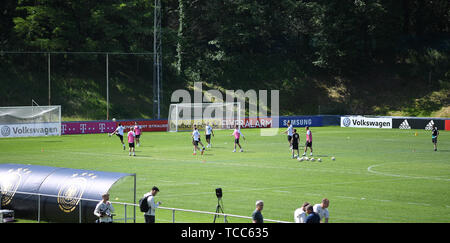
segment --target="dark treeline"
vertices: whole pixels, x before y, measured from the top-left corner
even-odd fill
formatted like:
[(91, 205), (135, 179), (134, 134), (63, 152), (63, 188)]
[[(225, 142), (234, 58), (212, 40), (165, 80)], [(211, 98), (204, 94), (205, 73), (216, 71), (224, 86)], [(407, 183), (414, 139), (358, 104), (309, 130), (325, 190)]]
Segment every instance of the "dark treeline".
[[(191, 87), (194, 81), (201, 81), (210, 87), (228, 89), (280, 90), (280, 107), (282, 115), (299, 114), (374, 114), (383, 115), (398, 111), (405, 115), (429, 115), (449, 105), (450, 75), (450, 2), (445, 0), (353, 0), (331, 1), (327, 0), (309, 1), (279, 0), (162, 0), (164, 110), (167, 111), (170, 95), (175, 89)], [(144, 0), (64, 1), (46, 0), (14, 1), (6, 0), (2, 2), (0, 16), (0, 51), (90, 51), (113, 52), (153, 52), (153, 1)], [(54, 72), (60, 92), (56, 92), (52, 103), (63, 104), (63, 113), (67, 116), (84, 114), (80, 110), (88, 106), (91, 111), (86, 118), (99, 119), (104, 117), (104, 55), (79, 55), (71, 57), (67, 56), (54, 57), (60, 65)], [(152, 87), (152, 56), (116, 56), (111, 59), (111, 108), (114, 115), (129, 118), (151, 117)], [(45, 55), (32, 58), (4, 53), (0, 58), (0, 84), (7, 88), (0, 91), (0, 105), (28, 105), (32, 98), (42, 100), (42, 104), (47, 104)], [(127, 112), (126, 104), (136, 104), (139, 114)]]

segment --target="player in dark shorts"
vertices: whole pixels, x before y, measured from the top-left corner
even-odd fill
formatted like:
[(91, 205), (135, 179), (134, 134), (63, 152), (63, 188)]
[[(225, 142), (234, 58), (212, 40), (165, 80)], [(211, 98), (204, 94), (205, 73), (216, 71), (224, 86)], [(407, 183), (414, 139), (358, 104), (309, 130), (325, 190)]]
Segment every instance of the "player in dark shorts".
[(294, 133), (293, 133), (291, 141), (292, 141), (292, 158), (294, 159), (296, 158), (294, 154), (295, 154), (294, 151), (297, 150), (297, 157), (299, 157), (299, 144), (300, 138), (299, 134), (298, 134), (296, 129), (293, 129)]
[(435, 125), (432, 130), (432, 142), (434, 146), (434, 151), (437, 151), (437, 139), (439, 135), (439, 132), (437, 127)]
[(313, 156), (312, 141), (312, 133), (310, 129), (309, 130), (309, 126), (307, 126), (305, 127), (306, 131), (306, 140), (305, 147), (303, 155), (304, 157), (306, 154), (308, 146), (309, 147), (311, 152), (310, 151), (310, 156)]

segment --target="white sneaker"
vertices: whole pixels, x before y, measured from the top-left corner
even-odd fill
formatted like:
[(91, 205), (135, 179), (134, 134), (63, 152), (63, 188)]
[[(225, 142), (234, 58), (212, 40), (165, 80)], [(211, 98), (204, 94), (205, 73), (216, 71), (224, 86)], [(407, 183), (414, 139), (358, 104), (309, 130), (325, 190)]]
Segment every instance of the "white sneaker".
[(233, 150), (233, 152), (236, 152), (236, 150)]
[(243, 152), (243, 149), (240, 149), (240, 152)]
[(305, 153), (304, 152), (302, 156), (305, 156), (307, 154)]
[(310, 153), (310, 157), (311, 156), (314, 154)]

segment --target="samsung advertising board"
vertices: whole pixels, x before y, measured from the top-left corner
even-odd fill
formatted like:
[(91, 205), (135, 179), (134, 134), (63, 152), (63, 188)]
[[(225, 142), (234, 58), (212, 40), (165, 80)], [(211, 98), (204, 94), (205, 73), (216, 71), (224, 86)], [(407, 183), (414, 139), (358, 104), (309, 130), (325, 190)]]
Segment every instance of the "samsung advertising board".
[(322, 119), (322, 117), (318, 116), (287, 116), (285, 117), (280, 117), (280, 120), (279, 127), (287, 127), (287, 122), (290, 121), (294, 128), (295, 127), (304, 127), (308, 126), (313, 127), (318, 127), (323, 126)]
[(341, 127), (365, 128), (377, 128), (388, 129), (392, 129), (392, 118), (377, 118), (373, 117), (353, 116), (343, 116), (345, 117), (341, 117)]

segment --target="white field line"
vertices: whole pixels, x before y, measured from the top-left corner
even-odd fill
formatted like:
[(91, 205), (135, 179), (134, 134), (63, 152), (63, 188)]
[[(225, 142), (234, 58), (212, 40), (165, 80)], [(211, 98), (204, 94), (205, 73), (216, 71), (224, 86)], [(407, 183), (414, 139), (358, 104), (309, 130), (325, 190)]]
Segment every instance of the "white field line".
[(387, 164), (385, 162), (384, 164), (380, 164), (372, 165), (367, 168), (367, 171), (371, 173), (385, 176), (396, 177), (412, 179), (422, 179), (433, 180), (446, 181), (450, 181), (450, 179), (446, 178), (439, 178), (443, 176), (435, 177), (417, 176), (412, 176), (395, 174), (385, 173), (377, 171), (372, 168), (380, 166)]

